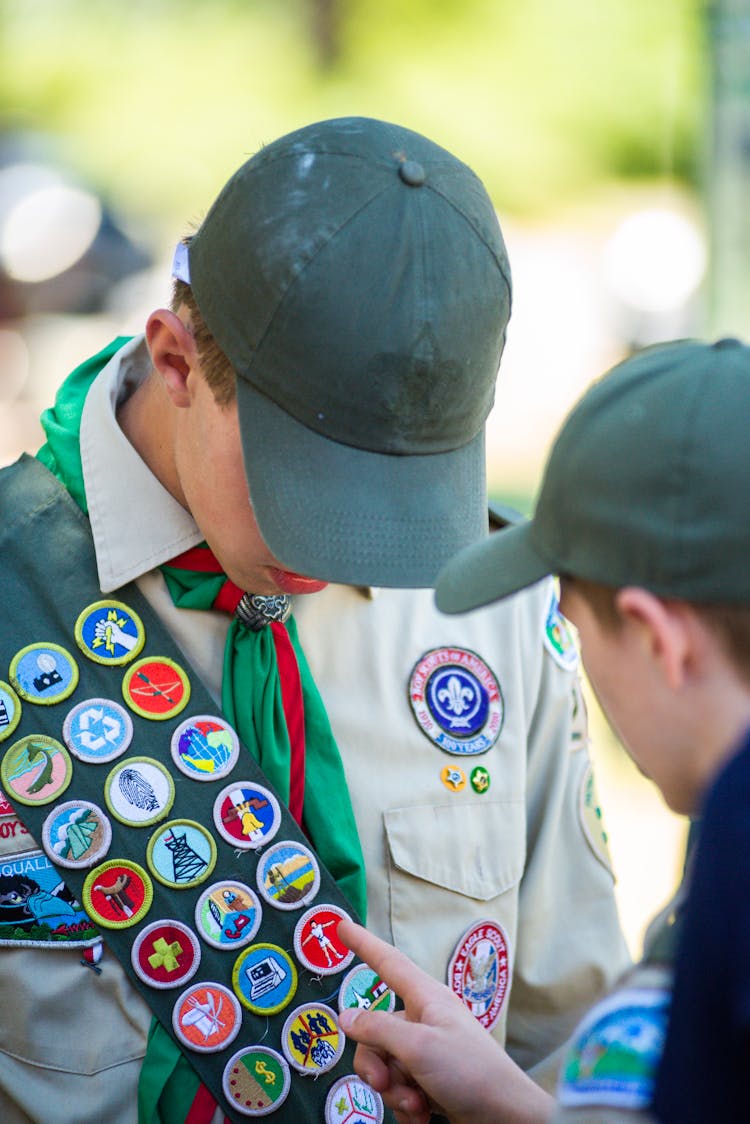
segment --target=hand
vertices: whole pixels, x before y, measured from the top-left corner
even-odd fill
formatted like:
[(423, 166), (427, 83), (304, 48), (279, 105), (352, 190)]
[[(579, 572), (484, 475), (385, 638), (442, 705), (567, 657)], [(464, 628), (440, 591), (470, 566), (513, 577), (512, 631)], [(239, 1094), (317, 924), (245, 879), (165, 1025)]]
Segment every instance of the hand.
[(392, 1013), (348, 1009), (339, 1016), (343, 1031), (359, 1043), (355, 1056), (355, 1068), (360, 1077), (380, 1093), (386, 1105), (395, 1111), (399, 1124), (428, 1124), (432, 1110), (443, 1113), (456, 1124), (540, 1124), (550, 1119), (555, 1102), (526, 1076), (471, 1014), (455, 994), (421, 970), (403, 954), (348, 919), (339, 924), (339, 938), (383, 978), (404, 1001), (404, 1012)]
[(122, 630), (116, 621), (106, 620), (101, 619), (95, 622), (94, 630), (96, 639), (103, 640), (107, 643), (112, 642), (119, 645), (129, 652), (133, 649), (138, 640), (137, 636), (129, 635)]

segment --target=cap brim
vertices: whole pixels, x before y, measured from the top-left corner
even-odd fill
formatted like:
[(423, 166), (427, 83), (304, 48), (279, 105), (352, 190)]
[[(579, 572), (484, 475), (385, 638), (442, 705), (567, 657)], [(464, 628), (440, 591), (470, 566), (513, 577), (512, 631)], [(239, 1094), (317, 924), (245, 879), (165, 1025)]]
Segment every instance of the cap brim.
[(465, 612), (497, 601), (541, 580), (553, 572), (550, 563), (541, 556), (531, 543), (532, 525), (531, 521), (494, 532), (486, 540), (474, 544), (452, 558), (440, 573), (436, 585), (436, 603), (441, 611), (451, 614)]
[(242, 379), (238, 381), (238, 404), (247, 479), (257, 522), (267, 546), (286, 568), (310, 577), (337, 583), (407, 588), (433, 586), (440, 568), (458, 551), (488, 534), (484, 434), (482, 430), (469, 444), (451, 452), (426, 455), (390, 455), (371, 452), (332, 441), (301, 424)]

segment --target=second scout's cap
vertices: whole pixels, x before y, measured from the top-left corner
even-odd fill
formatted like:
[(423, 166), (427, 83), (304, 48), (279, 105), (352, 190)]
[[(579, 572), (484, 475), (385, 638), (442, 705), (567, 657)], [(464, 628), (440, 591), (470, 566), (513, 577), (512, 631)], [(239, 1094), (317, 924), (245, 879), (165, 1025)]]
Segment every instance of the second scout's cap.
[(418, 133), (378, 120), (350, 117), (311, 124), (264, 147), (231, 177), (185, 250), (178, 248), (175, 274), (188, 281), (205, 323), (235, 369), (245, 464), (255, 514), (265, 542), (284, 565), (308, 576), (346, 583), (400, 586), (431, 586), (442, 563), (461, 547), (487, 533), (484, 433), (510, 312), (510, 273), (504, 242), (492, 204), (479, 178), (459, 159)]
[(750, 394), (750, 348), (735, 339), (723, 339), (713, 344), (692, 340), (655, 345), (622, 362), (591, 387), (566, 419), (548, 458), (533, 519), (502, 531), (453, 558), (438, 577), (436, 604), (447, 613), (463, 612), (507, 596), (551, 574), (566, 574), (614, 587), (640, 585), (657, 595), (702, 603), (748, 603), (750, 599), (750, 444), (746, 438)]

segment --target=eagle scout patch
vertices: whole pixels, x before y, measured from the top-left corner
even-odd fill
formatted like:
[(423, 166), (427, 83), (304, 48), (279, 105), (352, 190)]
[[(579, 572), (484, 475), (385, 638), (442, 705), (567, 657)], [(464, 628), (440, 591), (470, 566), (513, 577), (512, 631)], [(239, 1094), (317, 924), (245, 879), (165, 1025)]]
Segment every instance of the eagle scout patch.
[(579, 796), (579, 812), (582, 829), (585, 837), (594, 855), (610, 873), (613, 873), (607, 834), (604, 828), (601, 808), (598, 799), (592, 765), (589, 763), (582, 778)]
[(218, 795), (214, 804), (214, 823), (220, 835), (236, 848), (245, 850), (261, 848), (277, 834), (281, 821), (281, 814), (279, 802), (270, 790), (253, 782), (242, 780), (226, 786)]
[(68, 697), (76, 688), (79, 677), (78, 667), (70, 652), (54, 643), (39, 642), (23, 647), (11, 660), (9, 675), (12, 686), (21, 698), (40, 705), (52, 705)]
[(282, 1031), (281, 1042), (283, 1052), (292, 1067), (304, 1076), (313, 1076), (330, 1070), (339, 1061), (345, 1046), (345, 1036), (339, 1027), (334, 1010), (323, 1004), (308, 1003), (297, 1007), (287, 1018)]
[(233, 988), (241, 1004), (258, 1015), (272, 1015), (286, 1007), (296, 992), (298, 981), (297, 970), (289, 954), (278, 946), (266, 943), (257, 943), (241, 952), (234, 964), (232, 978)]
[(67, 789), (72, 777), (72, 761), (65, 747), (55, 739), (43, 734), (30, 734), (20, 739), (8, 748), (0, 766), (2, 782), (12, 801), (27, 805), (44, 805), (56, 799)]
[(198, 939), (188, 926), (178, 920), (158, 920), (146, 926), (137, 936), (131, 948), (131, 960), (134, 971), (143, 982), (156, 989), (167, 989), (180, 986), (190, 980), (199, 968), (201, 955)]
[(242, 1025), (242, 1014), (238, 999), (224, 986), (215, 982), (202, 982), (190, 986), (178, 998), (173, 1009), (172, 1024), (176, 1037), (188, 1048), (197, 1052), (208, 1053), (218, 1052), (224, 1049), (237, 1037)]
[(237, 734), (224, 719), (207, 715), (200, 715), (188, 719), (180, 724), (174, 732), (171, 741), (171, 752), (173, 760), (180, 771), (196, 781), (212, 781), (219, 780), (230, 772), (238, 759), (240, 746)]
[(173, 889), (188, 888), (202, 883), (213, 871), (217, 857), (216, 843), (208, 830), (199, 823), (186, 819), (175, 819), (160, 827), (150, 837), (147, 847), (147, 862), (149, 868), (159, 882)]
[(302, 844), (295, 841), (281, 841), (268, 849), (261, 857), (256, 869), (256, 880), (261, 897), (280, 910), (293, 910), (301, 908), (313, 899), (320, 886), (320, 873), (318, 863), (312, 852)]
[(392, 1011), (395, 1006), (395, 994), (375, 971), (366, 964), (357, 964), (346, 974), (339, 989), (338, 1002), (339, 1011), (349, 1008), (355, 1009)]
[(423, 655), (412, 670), (409, 685), (409, 701), (417, 723), (425, 735), (445, 752), (462, 756), (471, 756), (486, 752), (498, 739), (504, 720), (504, 702), (497, 679), (482, 658), (465, 648), (444, 647), (431, 650)]
[(339, 938), (337, 932), (338, 924), (348, 916), (343, 910), (336, 906), (328, 904), (320, 904), (309, 909), (297, 922), (294, 933), (294, 946), (297, 957), (301, 964), (317, 976), (337, 974), (347, 968), (354, 958), (354, 954)]
[(125, 859), (106, 860), (87, 875), (83, 888), (83, 900), (88, 914), (98, 924), (106, 928), (126, 928), (138, 924), (149, 910), (153, 899), (153, 885), (147, 872), (136, 863)]
[(42, 844), (49, 857), (59, 865), (73, 869), (88, 869), (103, 859), (109, 850), (112, 834), (111, 825), (107, 817), (97, 805), (81, 799), (75, 799), (56, 806), (47, 817), (42, 827)]
[(94, 764), (103, 764), (120, 757), (128, 748), (133, 738), (133, 722), (127, 711), (118, 702), (103, 698), (93, 698), (82, 701), (72, 708), (65, 718), (62, 733), (64, 742), (74, 756), (81, 760)]
[(646, 1108), (652, 1100), (656, 1072), (663, 1051), (670, 997), (666, 990), (634, 988), (616, 992), (594, 1008), (579, 1027), (562, 1069), (558, 1090), (558, 1099), (563, 1106), (608, 1106), (631, 1110)]
[(6, 740), (13, 734), (20, 720), (22, 709), (21, 701), (15, 691), (7, 682), (0, 680), (0, 741)]
[(504, 932), (498, 923), (488, 920), (482, 920), (471, 926), (461, 937), (451, 958), (448, 969), (448, 984), (478, 1021), (489, 1031), (494, 1027), (501, 1013), (509, 986), (509, 967), (508, 944)]
[(97, 663), (115, 665), (126, 664), (139, 654), (145, 644), (145, 629), (138, 615), (121, 602), (107, 599), (93, 603), (81, 612), (76, 622), (74, 632), (77, 645), (87, 657)]
[(107, 775), (104, 787), (105, 800), (110, 811), (118, 821), (129, 826), (140, 827), (152, 825), (162, 819), (169, 813), (175, 798), (174, 780), (168, 770), (157, 760), (147, 757), (130, 757), (114, 766)]
[(363, 1082), (357, 1075), (351, 1074), (340, 1078), (333, 1084), (326, 1098), (325, 1111), (325, 1124), (382, 1124), (384, 1117), (384, 1105), (380, 1095)]
[(224, 880), (214, 883), (202, 892), (196, 904), (195, 913), (195, 923), (201, 937), (208, 945), (224, 950), (237, 950), (252, 941), (261, 924), (262, 910), (258, 896), (245, 883), (233, 880)]
[(166, 657), (146, 657), (138, 660), (126, 670), (122, 683), (122, 691), (126, 704), (136, 713), (146, 718), (157, 720), (166, 720), (174, 717), (184, 709), (190, 699), (190, 684), (186, 673), (176, 662)]
[(275, 1050), (261, 1046), (251, 1046), (238, 1051), (228, 1062), (224, 1071), (222, 1084), (225, 1096), (237, 1112), (249, 1116), (263, 1116), (274, 1112), (287, 1098), (291, 1083), (291, 1075), (288, 1063)]
[(38, 850), (0, 861), (0, 945), (20, 947), (48, 947), (52, 945), (68, 948), (90, 946), (101, 938), (93, 920), (88, 917), (45, 854)]
[(553, 590), (548, 607), (544, 631), (544, 643), (545, 647), (557, 664), (565, 670), (574, 670), (578, 663), (578, 652), (568, 623), (559, 610), (557, 592)]

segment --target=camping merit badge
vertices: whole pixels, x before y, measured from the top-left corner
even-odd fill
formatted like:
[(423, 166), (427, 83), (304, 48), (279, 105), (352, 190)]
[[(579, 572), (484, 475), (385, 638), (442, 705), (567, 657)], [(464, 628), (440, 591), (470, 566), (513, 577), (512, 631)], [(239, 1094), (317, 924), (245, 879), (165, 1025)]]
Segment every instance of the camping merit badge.
[(483, 754), (497, 741), (504, 722), (504, 702), (497, 679), (482, 658), (465, 648), (444, 647), (431, 650), (423, 655), (412, 670), (409, 685), (409, 701), (416, 720), (423, 733), (441, 749), (448, 753), (463, 756)]

